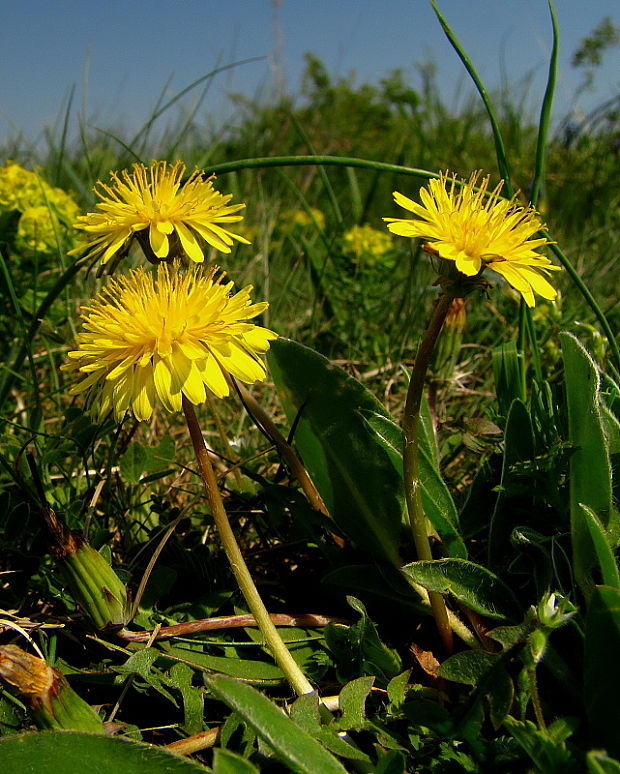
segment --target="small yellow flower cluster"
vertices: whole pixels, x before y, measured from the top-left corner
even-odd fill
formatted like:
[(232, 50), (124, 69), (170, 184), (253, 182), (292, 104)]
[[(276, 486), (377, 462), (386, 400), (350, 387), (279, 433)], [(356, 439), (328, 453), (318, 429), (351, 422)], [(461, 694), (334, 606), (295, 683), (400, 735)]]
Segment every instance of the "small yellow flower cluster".
[(355, 262), (369, 266), (384, 265), (392, 265), (387, 256), (394, 252), (393, 243), (388, 234), (378, 230), (367, 224), (355, 226), (343, 235), (345, 253), (351, 256)]
[(52, 186), (45, 182), (39, 174), (27, 170), (12, 161), (7, 161), (0, 169), (0, 213), (16, 213), (18, 218), (15, 239), (15, 247), (22, 252), (52, 253), (56, 251), (60, 240), (67, 238), (69, 229), (78, 215), (79, 209), (72, 197), (61, 189)]
[(284, 235), (293, 235), (301, 229), (311, 226), (317, 227), (322, 230), (325, 226), (325, 217), (323, 212), (315, 208), (309, 208), (308, 210), (298, 209), (287, 209), (282, 211), (278, 217), (278, 227), (280, 232)]

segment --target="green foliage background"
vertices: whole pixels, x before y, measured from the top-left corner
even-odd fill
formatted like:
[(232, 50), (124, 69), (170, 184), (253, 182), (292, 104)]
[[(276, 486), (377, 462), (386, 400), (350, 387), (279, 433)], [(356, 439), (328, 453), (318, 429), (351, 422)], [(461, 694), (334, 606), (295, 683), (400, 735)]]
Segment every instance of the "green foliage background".
[[(616, 724), (620, 710), (618, 549), (618, 455), (620, 451), (618, 363), (620, 201), (618, 105), (615, 101), (577, 123), (528, 120), (525, 94), (512, 91), (446, 105), (439, 96), (431, 63), (420, 68), (416, 84), (406, 71), (390, 72), (377, 87), (334, 78), (309, 54), (299, 99), (268, 104), (239, 100), (239, 121), (214, 135), (192, 114), (157, 133), (161, 116), (154, 114), (132, 138), (84, 131), (78, 145), (51, 136), (48, 151), (36, 157), (42, 179), (73, 194), (83, 209), (92, 206), (94, 181), (137, 160), (168, 159), (218, 173), (217, 186), (247, 204), (242, 232), (253, 242), (217, 259), (239, 287), (252, 282), (255, 298), (271, 302), (263, 322), (283, 336), (269, 353), (272, 381), (255, 390), (286, 436), (290, 435), (331, 511), (333, 522), (311, 508), (278, 456), (234, 398), (216, 407), (227, 438), (222, 440), (210, 410), (201, 410), (207, 440), (221, 459), (218, 470), (228, 509), (248, 562), (272, 613), (326, 615), (328, 626), (303, 622), (280, 629), (295, 658), (324, 697), (340, 697), (334, 717), (312, 697), (298, 698), (287, 717), (275, 707), (290, 704), (290, 691), (254, 628), (225, 628), (150, 642), (133, 641), (113, 631), (92, 632), (53, 559), (40, 515), (42, 500), (26, 461), (29, 452), (48, 502), (70, 528), (84, 533), (135, 593), (157, 546), (166, 535), (129, 628), (135, 631), (244, 612), (207, 511), (182, 422), (160, 411), (151, 423), (93, 424), (69, 395), (60, 367), (75, 335), (79, 306), (103, 281), (68, 260), (71, 232), (59, 234), (58, 249), (48, 254), (15, 248), (15, 220), (3, 218), (0, 315), (3, 365), (0, 375), (0, 537), (5, 571), (1, 591), (5, 642), (27, 643), (16, 632), (26, 632), (75, 690), (130, 742), (77, 735), (64, 745), (80, 760), (102, 756), (139, 774), (138, 741), (162, 745), (211, 730), (218, 749), (198, 752), (198, 762), (217, 771), (538, 772), (620, 772)], [(399, 425), (409, 369), (432, 307), (434, 272), (420, 246), (395, 238), (387, 249), (354, 253), (347, 235), (355, 224), (384, 230), (381, 217), (395, 215), (392, 190), (414, 197), (430, 175), (444, 168), (466, 177), (479, 168), (535, 199), (566, 269), (557, 277), (560, 297), (527, 313), (511, 290), (499, 285), (468, 301), (465, 331), (444, 335), (430, 375), (424, 417), (425, 507), (442, 542), (434, 562), (416, 562), (403, 515)], [(408, 580), (444, 594), (470, 634), (446, 660), (420, 595)], [(0, 755), (24, 755), (14, 735), (32, 728), (30, 709), (9, 686), (0, 696)], [(73, 771), (55, 759), (56, 740), (41, 732), (27, 739), (41, 771)], [(604, 30), (585, 42), (580, 65), (613, 39)], [(1, 154), (27, 166), (34, 160), (18, 143)], [(150, 771), (201, 768), (153, 758)]]

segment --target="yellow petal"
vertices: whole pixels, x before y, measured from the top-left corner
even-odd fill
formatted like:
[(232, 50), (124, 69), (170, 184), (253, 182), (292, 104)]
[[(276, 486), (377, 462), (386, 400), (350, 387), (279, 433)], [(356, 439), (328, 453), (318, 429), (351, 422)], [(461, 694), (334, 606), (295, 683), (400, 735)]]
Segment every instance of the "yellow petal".
[(401, 236), (412, 238), (419, 236), (419, 231), (411, 220), (395, 220), (387, 223), (387, 227), (391, 233)]
[(229, 387), (219, 364), (211, 353), (205, 361), (198, 361), (196, 365), (201, 375), (202, 380), (211, 392), (217, 397), (221, 398), (226, 397), (229, 393)]
[(492, 264), (490, 268), (494, 271), (501, 274), (511, 286), (515, 288), (523, 297), (529, 307), (534, 307), (535, 303), (534, 296), (529, 281), (521, 274), (519, 270), (507, 262)]
[(230, 341), (230, 355), (220, 351), (215, 351), (214, 353), (220, 363), (226, 371), (245, 382), (250, 384), (256, 381), (262, 381), (266, 375), (266, 371), (262, 362), (256, 359), (249, 354), (235, 341)]
[(193, 362), (191, 366), (190, 372), (183, 385), (182, 390), (183, 392), (192, 404), (197, 405), (203, 403), (206, 399), (206, 395), (205, 388), (202, 376), (199, 370)]
[(396, 203), (400, 206), (408, 210), (412, 211), (417, 204), (411, 199), (396, 191), (394, 191), (393, 196)]
[(162, 404), (169, 412), (173, 413), (180, 410), (182, 405), (181, 392), (177, 381), (175, 380), (166, 360), (158, 358), (155, 361), (153, 373), (155, 389), (158, 397)]
[(169, 247), (169, 241), (167, 236), (155, 228), (151, 225), (149, 232), (149, 237), (150, 245), (155, 255), (160, 258), (166, 257), (168, 255)]
[(268, 329), (263, 328), (259, 326), (254, 326), (248, 331), (243, 334), (243, 339), (250, 349), (260, 353), (268, 351), (270, 345), (269, 342), (278, 338), (279, 335)]
[(203, 251), (195, 237), (190, 230), (182, 222), (177, 222), (175, 226), (181, 242), (182, 248), (190, 259), (198, 263), (204, 262), (204, 256)]
[(134, 395), (131, 407), (135, 417), (139, 421), (149, 420), (152, 414), (155, 395), (152, 370), (150, 367), (145, 367), (136, 369), (134, 384)]

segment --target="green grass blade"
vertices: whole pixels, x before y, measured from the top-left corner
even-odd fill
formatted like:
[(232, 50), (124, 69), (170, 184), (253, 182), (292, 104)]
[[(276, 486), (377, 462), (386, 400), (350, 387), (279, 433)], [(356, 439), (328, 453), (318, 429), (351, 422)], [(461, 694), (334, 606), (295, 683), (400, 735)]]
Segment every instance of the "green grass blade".
[(38, 308), (24, 338), (24, 342), (17, 352), (11, 365), (5, 368), (3, 377), (0, 383), (0, 409), (1, 409), (20, 369), (30, 350), (30, 345), (51, 306), (82, 267), (76, 262), (67, 268), (60, 276), (41, 303)]
[(590, 536), (600, 569), (602, 582), (606, 585), (615, 588), (620, 589), (620, 576), (615, 556), (609, 541), (608, 535), (601, 522), (592, 509), (580, 504), (578, 507), (584, 525)]
[(437, 173), (422, 169), (387, 163), (356, 157), (343, 157), (327, 155), (292, 155), (287, 156), (268, 156), (242, 159), (210, 166), (209, 172), (218, 175), (245, 169), (296, 166), (337, 166), (357, 168), (379, 171), (391, 172), (421, 178), (425, 180), (435, 179), (439, 177)]
[(499, 125), (493, 106), (487, 91), (476, 71), (471, 61), (444, 17), (437, 7), (436, 0), (431, 0), (432, 7), (450, 43), (461, 60), (478, 91), (486, 109), (491, 126), (494, 139), (497, 161), (500, 175), (503, 179), (506, 191), (509, 197), (514, 193), (509, 165), (504, 144)]
[(544, 178), (545, 161), (549, 126), (556, 82), (559, 47), (559, 33), (553, 0), (549, 0), (549, 7), (553, 31), (553, 45), (550, 59), (548, 77), (546, 89), (542, 104), (537, 141), (535, 173), (530, 196), (531, 203), (536, 206), (539, 197), (541, 184)]

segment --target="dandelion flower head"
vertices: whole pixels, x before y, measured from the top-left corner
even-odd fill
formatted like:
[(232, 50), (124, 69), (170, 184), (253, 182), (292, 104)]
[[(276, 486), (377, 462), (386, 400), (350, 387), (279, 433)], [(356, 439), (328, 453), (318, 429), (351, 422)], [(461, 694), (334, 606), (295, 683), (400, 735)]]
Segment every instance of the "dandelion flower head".
[(134, 164), (131, 172), (124, 170), (119, 174), (112, 172), (110, 186), (100, 181), (94, 190), (99, 199), (95, 206), (96, 210), (78, 217), (75, 227), (85, 232), (84, 243), (72, 253), (86, 251), (81, 260), (100, 259), (104, 265), (115, 255), (124, 256), (134, 236), (138, 239), (148, 258), (155, 262), (186, 256), (196, 263), (204, 262), (204, 243), (224, 253), (230, 253), (234, 240), (248, 244), (245, 238), (228, 230), (225, 225), (243, 220), (238, 213), (246, 204), (229, 204), (233, 194), (224, 195), (213, 187), (213, 177), (205, 179), (200, 171), (196, 170), (183, 182), (185, 165), (180, 161), (169, 167), (167, 162), (159, 161), (147, 167), (143, 164)]
[(400, 236), (421, 238), (441, 258), (455, 262), (456, 269), (467, 277), (474, 277), (486, 268), (502, 275), (507, 282), (520, 293), (530, 307), (534, 306), (534, 292), (551, 301), (558, 293), (544, 276), (551, 271), (560, 270), (548, 258), (535, 251), (550, 242), (544, 238), (532, 238), (543, 226), (534, 208), (521, 206), (514, 197), (508, 201), (500, 196), (502, 183), (489, 192), (489, 177), (484, 177), (478, 186), (479, 173), (473, 173), (469, 180), (457, 184), (456, 177), (444, 172), (420, 191), (421, 204), (397, 192), (393, 192), (396, 203), (413, 213), (413, 219), (384, 218), (391, 232)]
[(251, 303), (251, 285), (233, 294), (233, 283), (216, 279), (216, 267), (206, 270), (193, 266), (184, 272), (177, 261), (172, 266), (164, 263), (158, 265), (156, 275), (141, 268), (112, 280), (82, 311), (83, 328), (78, 335), (78, 348), (68, 353), (70, 363), (63, 366), (63, 370), (78, 371), (84, 378), (70, 389), (71, 394), (87, 393), (91, 413), (100, 420), (111, 410), (118, 422), (129, 409), (139, 421), (150, 419), (157, 399), (169, 413), (181, 410), (183, 395), (195, 406), (205, 401), (207, 388), (217, 397), (229, 395), (228, 373), (248, 384), (263, 380), (267, 373), (260, 357), (278, 335), (250, 321), (268, 307), (267, 302)]

